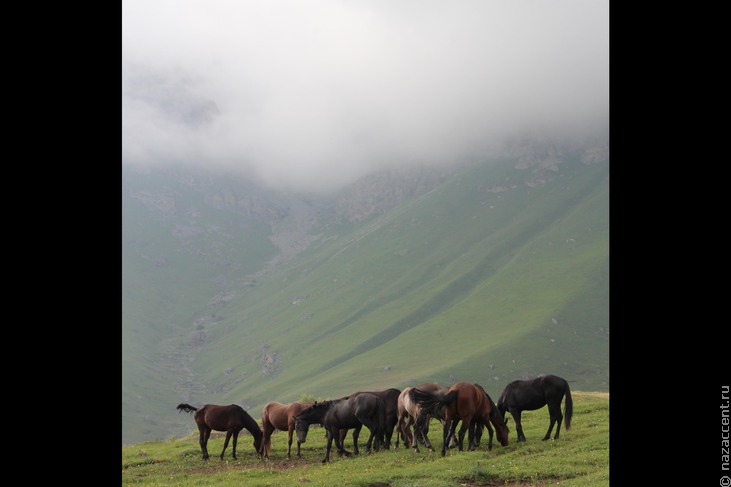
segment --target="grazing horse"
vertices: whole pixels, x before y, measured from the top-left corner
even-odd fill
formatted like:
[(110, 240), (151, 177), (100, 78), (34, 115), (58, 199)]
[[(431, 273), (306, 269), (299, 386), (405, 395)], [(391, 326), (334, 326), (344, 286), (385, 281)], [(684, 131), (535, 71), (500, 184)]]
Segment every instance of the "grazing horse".
[(207, 404), (200, 408), (197, 408), (187, 404), (179, 404), (177, 408), (179, 412), (184, 411), (188, 413), (195, 411), (194, 418), (199, 430), (200, 435), (199, 440), (204, 460), (208, 460), (209, 456), (207, 448), (207, 443), (212, 430), (226, 432), (226, 436), (223, 449), (220, 455), (221, 460), (232, 436), (233, 436), (232, 451), (233, 458), (236, 459), (236, 449), (239, 432), (245, 428), (254, 436), (254, 447), (258, 452), (261, 446), (263, 433), (255, 420), (242, 408), (235, 404), (224, 406)]
[(459, 451), (463, 451), (463, 442), (465, 433), (468, 433), (468, 450), (473, 451), (475, 447), (474, 438), (478, 422), (486, 425), (491, 422), (496, 429), (498, 439), (503, 447), (508, 445), (508, 431), (503, 421), (498, 421), (498, 415), (491, 415), (492, 406), (483, 389), (474, 384), (462, 382), (453, 385), (447, 394), (439, 393), (429, 393), (416, 388), (411, 392), (412, 396), (421, 406), (431, 410), (441, 410), (445, 420), (443, 434), (443, 445), (441, 454), (445, 457), (447, 445), (450, 439), (455, 433), (457, 423), (461, 421), (458, 437), (458, 445)]
[(383, 431), (385, 427), (385, 404), (382, 398), (367, 393), (363, 393), (356, 396), (352, 396), (347, 399), (339, 399), (316, 403), (295, 416), (295, 428), (299, 442), (305, 442), (309, 424), (319, 423), (326, 429), (327, 435), (326, 455), (322, 462), (325, 463), (329, 461), (333, 440), (335, 441), (339, 456), (352, 454), (344, 449), (339, 433), (341, 429), (353, 429), (354, 453), (359, 455), (358, 444), (358, 436), (363, 424), (369, 429), (370, 435), (366, 448), (369, 452), (373, 442), (375, 451), (378, 451), (383, 443)]
[[(548, 404), (550, 424), (543, 441), (550, 439), (551, 431), (556, 423), (556, 431), (554, 440), (559, 438), (560, 428), (565, 415), (565, 424), (566, 430), (570, 430), (573, 407), (571, 394), (568, 382), (564, 379), (554, 375), (546, 375), (528, 380), (516, 380), (509, 383), (502, 392), (496, 404), (500, 413), (504, 418), (506, 412), (510, 412), (515, 422), (519, 442), (526, 441), (522, 428), (521, 413), (525, 410), (537, 410)], [(565, 395), (564, 415), (561, 412), (561, 402)]]
[[(291, 449), (293, 440), (294, 426), (295, 421), (294, 416), (315, 403), (313, 402), (293, 402), (287, 405), (276, 402), (268, 402), (261, 411), (261, 419), (263, 435), (263, 440), (259, 452), (259, 456), (268, 459), (271, 448), (271, 435), (275, 430), (288, 431), (288, 447), (287, 458), (291, 460)], [(297, 444), (297, 457), (301, 459), (301, 443), (298, 439)]]
[[(340, 399), (345, 399), (365, 393), (371, 394), (384, 399), (386, 419), (384, 434), (385, 449), (390, 449), (392, 437), (398, 416), (398, 402), (401, 391), (395, 388), (392, 388), (382, 391), (357, 392)], [(339, 434), (340, 443), (343, 444), (347, 433), (347, 429), (342, 429)], [(398, 444), (398, 435), (395, 443)]]
[[(411, 397), (410, 392), (414, 387), (407, 387), (400, 394), (398, 400), (397, 434), (395, 447), (398, 448), (399, 435), (403, 438), (405, 447), (412, 446), (415, 451), (419, 452), (418, 442), (420, 442), (431, 451), (434, 450), (427, 436), (431, 417), (435, 417), (443, 421), (444, 419), (438, 410), (429, 412), (425, 410), (415, 401)], [(423, 391), (432, 393), (439, 392), (445, 394), (449, 391), (447, 387), (431, 383), (424, 383), (416, 387)], [(413, 423), (414, 434), (411, 433), (411, 426)]]
[(488, 450), (491, 450), (493, 445), (493, 430), (490, 423), (499, 424), (501, 428), (504, 427), (509, 432), (509, 431), (502, 415), (499, 411), (496, 405), (489, 395), (480, 384), (473, 384), (484, 393), (489, 404), (490, 410), (490, 422), (484, 423), (482, 419), (478, 419), (475, 425), (474, 442), (475, 447), (479, 446), (481, 440), (483, 427), (487, 427), (489, 433)]

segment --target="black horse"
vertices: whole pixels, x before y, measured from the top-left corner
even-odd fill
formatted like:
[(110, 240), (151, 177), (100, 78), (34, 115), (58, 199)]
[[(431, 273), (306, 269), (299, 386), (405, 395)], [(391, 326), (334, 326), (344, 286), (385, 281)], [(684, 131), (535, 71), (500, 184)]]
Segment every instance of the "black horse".
[[(565, 424), (566, 430), (570, 429), (573, 410), (572, 398), (568, 382), (563, 378), (553, 375), (546, 375), (528, 380), (516, 380), (509, 383), (502, 392), (497, 403), (497, 408), (507, 424), (506, 412), (510, 412), (516, 422), (517, 441), (526, 441), (522, 428), (521, 419), (521, 412), (525, 410), (538, 410), (547, 404), (550, 417), (550, 424), (543, 441), (550, 439), (551, 432), (555, 424), (557, 429), (553, 440), (558, 439), (562, 422), (565, 416)], [(565, 395), (564, 415), (562, 414), (560, 406)]]
[(359, 455), (358, 444), (358, 437), (363, 424), (369, 429), (370, 435), (366, 447), (367, 451), (371, 451), (371, 445), (377, 452), (384, 443), (384, 434), (386, 418), (386, 407), (383, 399), (369, 393), (362, 393), (356, 396), (351, 396), (346, 399), (338, 399), (316, 403), (295, 416), (295, 429), (298, 441), (305, 443), (309, 425), (319, 423), (326, 429), (327, 437), (326, 455), (322, 462), (326, 464), (329, 460), (333, 440), (335, 441), (339, 456), (352, 454), (344, 449), (339, 433), (341, 429), (353, 429), (354, 453)]
[[(380, 397), (384, 400), (386, 419), (384, 434), (385, 449), (390, 449), (393, 432), (396, 425), (398, 414), (398, 401), (401, 391), (395, 388), (391, 388), (381, 391), (356, 392), (340, 399), (344, 399), (366, 393)], [(347, 433), (346, 429), (340, 430), (339, 439), (342, 445)], [(398, 435), (395, 443), (398, 444)]]

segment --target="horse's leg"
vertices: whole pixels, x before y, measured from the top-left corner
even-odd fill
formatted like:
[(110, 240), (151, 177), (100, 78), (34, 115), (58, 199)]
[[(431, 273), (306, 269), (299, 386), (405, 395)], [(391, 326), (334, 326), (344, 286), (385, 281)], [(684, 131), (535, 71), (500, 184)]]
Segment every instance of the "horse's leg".
[[(326, 455), (322, 462), (323, 463), (325, 463), (329, 462), (330, 453), (333, 439), (335, 436), (328, 428), (327, 433), (327, 438)], [(337, 443), (336, 441), (336, 445), (337, 447)]]
[(386, 428), (383, 432), (383, 438), (384, 444), (379, 446), (383, 446), (384, 449), (390, 449), (391, 445), (392, 436), (394, 428), (394, 424), (387, 420), (385, 427)]
[(344, 449), (344, 441), (341, 441), (340, 436), (340, 430), (336, 430), (335, 429), (336, 433), (333, 433), (334, 440), (336, 447), (338, 451), (338, 456), (340, 457), (344, 455), (349, 457), (352, 453)]
[(481, 442), (481, 438), (483, 433), (483, 429), (484, 427), (482, 422), (479, 421), (475, 423), (474, 428), (475, 432), (474, 439), (474, 443), (475, 447), (479, 447), (479, 446)]
[[(475, 444), (475, 432), (477, 423), (473, 417), (470, 421), (470, 423), (466, 429), (468, 438), (468, 451), (474, 451), (476, 447)], [(464, 430), (464, 423), (462, 428)]]
[[(293, 442), (294, 428), (294, 424), (292, 424), (292, 425), (288, 427), (288, 449), (287, 458), (291, 460), (291, 447)], [(301, 457), (300, 450), (300, 443), (298, 439), (297, 444), (297, 457), (299, 458)]]
[(233, 432), (233, 436), (232, 453), (233, 459), (237, 459), (236, 453), (237, 441), (239, 433), (240, 430), (236, 430)]
[(548, 431), (543, 439), (544, 441), (549, 439), (554, 423), (557, 427), (554, 439), (558, 439), (563, 416), (561, 412), (560, 406), (560, 402), (553, 402), (549, 403), (549, 407), (550, 423)]
[(455, 419), (451, 420), (450, 428), (448, 438), (448, 448), (455, 448), (457, 441), (456, 429), (458, 424), (460, 420), (455, 418)]
[(378, 441), (377, 439), (379, 430), (378, 425), (366, 417), (362, 417), (364, 418), (359, 418), (362, 424), (358, 428), (359, 431), (364, 424), (369, 431), (369, 437), (366, 446), (366, 450), (369, 454), (371, 452), (374, 446), (373, 443), (375, 437), (377, 443)]
[(453, 424), (454, 428), (452, 429), (449, 441), (448, 447), (449, 449), (453, 449), (457, 447), (457, 435), (455, 434), (456, 424)]
[(228, 430), (226, 434), (226, 436), (223, 448), (220, 457), (222, 461), (224, 457), (224, 453), (227, 447), (233, 432), (232, 430)]
[[(423, 445), (430, 451), (434, 451), (433, 447), (428, 438), (429, 423), (431, 419), (428, 415), (424, 414), (420, 411), (415, 421), (414, 426), (414, 444), (417, 445), (420, 438)], [(417, 430), (418, 432), (418, 438), (417, 435)], [(418, 452), (418, 446), (417, 449)]]
[(354, 453), (355, 455), (359, 455), (358, 441), (360, 431), (362, 427), (362, 424), (354, 428), (352, 436), (354, 444)]
[[(344, 442), (347, 437), (347, 429), (339, 429), (338, 432), (338, 437), (339, 443), (344, 449)], [(336, 445), (338, 445), (338, 441), (336, 441)]]
[(402, 430), (402, 437), (405, 447), (413, 447), (414, 437), (412, 431), (413, 418), (409, 415), (407, 418)]
[(417, 419), (412, 416), (407, 424), (407, 429), (408, 428), (413, 429), (413, 433), (408, 429), (407, 431), (410, 435), (410, 442), (411, 446), (416, 453), (420, 452), (419, 447), (419, 435), (420, 433), (418, 424)]
[(416, 452), (419, 452), (419, 443), (420, 443), (432, 451), (430, 442), (428, 440), (425, 434), (424, 423), (430, 421), (428, 417), (424, 418), (419, 415), (414, 419), (413, 428), (413, 445)]
[(259, 456), (269, 460), (269, 456), (270, 444), (271, 440), (270, 440), (272, 432), (270, 428), (274, 428), (268, 422), (264, 422), (262, 429), (263, 433), (262, 441), (259, 450)]
[[(397, 416), (397, 419), (395, 427), (396, 433), (396, 437), (394, 445), (394, 449), (398, 449), (399, 447), (400, 440), (403, 435), (402, 424), (403, 417), (400, 412)], [(404, 439), (404, 447), (407, 447), (405, 437)]]
[(444, 424), (443, 429), (443, 446), (441, 451), (441, 455), (443, 458), (446, 454), (446, 451), (448, 442), (451, 432), (451, 425), (452, 421), (447, 420)]
[(523, 432), (521, 420), (521, 410), (513, 409), (510, 410), (511, 415), (512, 415), (516, 425), (517, 439), (518, 442), (525, 441), (527, 440)]
[(488, 431), (489, 437), (488, 446), (488, 450), (489, 452), (492, 448), (493, 444), (493, 431), (492, 426), (491, 426), (489, 421), (484, 424)]
[(207, 449), (207, 444), (211, 431), (211, 430), (206, 427), (200, 427), (199, 430), (200, 435), (199, 436), (199, 441), (201, 448), (204, 460), (209, 460), (209, 455)]
[[(463, 445), (465, 433), (471, 428), (469, 423), (470, 419), (466, 418), (463, 418), (459, 429), (458, 436), (458, 447), (459, 451), (463, 451)], [(471, 444), (470, 444), (473, 439), (468, 438), (468, 449), (470, 448)]]

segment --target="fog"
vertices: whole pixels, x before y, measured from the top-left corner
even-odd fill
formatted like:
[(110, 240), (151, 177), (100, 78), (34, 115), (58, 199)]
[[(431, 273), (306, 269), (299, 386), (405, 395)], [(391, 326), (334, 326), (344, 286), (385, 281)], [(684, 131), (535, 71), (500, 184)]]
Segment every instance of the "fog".
[(372, 170), (394, 165), (443, 162), (487, 153), (507, 136), (542, 134), (549, 136), (580, 135), (593, 130), (607, 130), (609, 113), (609, 0), (500, 1), (496, 0), (122, 0), (122, 164), (135, 165), (182, 163), (239, 171), (280, 187), (311, 191), (332, 190)]

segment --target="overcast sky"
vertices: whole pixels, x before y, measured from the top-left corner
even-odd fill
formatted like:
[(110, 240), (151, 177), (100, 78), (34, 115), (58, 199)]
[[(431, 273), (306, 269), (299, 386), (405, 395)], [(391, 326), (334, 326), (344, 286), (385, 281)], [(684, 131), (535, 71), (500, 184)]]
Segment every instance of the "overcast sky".
[(609, 0), (122, 0), (122, 132), (124, 165), (178, 162), (239, 169), (269, 182), (307, 190), (330, 189), (387, 164), (448, 161), (483, 152), (507, 135), (548, 131), (580, 134), (584, 129), (609, 125)]

